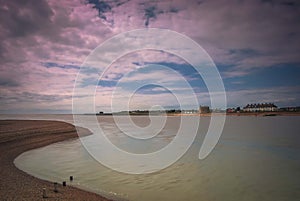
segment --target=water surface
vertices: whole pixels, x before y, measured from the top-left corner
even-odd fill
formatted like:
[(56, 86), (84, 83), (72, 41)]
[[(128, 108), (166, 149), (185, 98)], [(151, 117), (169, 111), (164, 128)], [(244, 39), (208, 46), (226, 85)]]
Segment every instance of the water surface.
[[(67, 179), (71, 174), (75, 178), (72, 185), (108, 196), (112, 196), (121, 200), (143, 201), (164, 200), (187, 200), (191, 201), (208, 200), (225, 201), (240, 200), (264, 200), (268, 201), (281, 200), (300, 200), (300, 137), (299, 133), (300, 127), (300, 117), (285, 117), (281, 116), (271, 117), (239, 117), (231, 116), (227, 118), (224, 130), (219, 142), (211, 154), (204, 160), (198, 160), (198, 153), (209, 122), (209, 117), (201, 118), (200, 128), (193, 144), (186, 154), (178, 161), (170, 167), (155, 173), (139, 175), (132, 175), (117, 172), (105, 167), (94, 160), (87, 152), (78, 140), (71, 140), (54, 144), (24, 153), (15, 160), (17, 167), (37, 177), (48, 180), (60, 182)], [(178, 127), (178, 117), (171, 117), (165, 129), (157, 138), (151, 140), (148, 146), (141, 146), (137, 143), (126, 139), (116, 127), (110, 117), (104, 117), (109, 119), (98, 120), (103, 123), (111, 141), (121, 148), (133, 152), (142, 153), (159, 149), (169, 143), (173, 138)], [(148, 121), (146, 117), (135, 117), (146, 125)], [(93, 134), (85, 139), (93, 144)], [(119, 165), (125, 165), (126, 161), (122, 161)]]

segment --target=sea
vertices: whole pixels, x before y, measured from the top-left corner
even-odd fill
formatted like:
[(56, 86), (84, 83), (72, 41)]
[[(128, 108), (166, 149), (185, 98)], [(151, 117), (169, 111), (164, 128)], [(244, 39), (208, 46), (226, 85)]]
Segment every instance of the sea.
[[(25, 152), (16, 158), (14, 162), (18, 168), (36, 177), (53, 182), (67, 181), (67, 185), (71, 185), (86, 190), (94, 192), (115, 200), (146, 201), (248, 201), (260, 200), (267, 201), (300, 201), (300, 116), (227, 116), (222, 134), (217, 144), (210, 154), (205, 159), (199, 160), (199, 151), (202, 145), (211, 117), (201, 117), (197, 134), (193, 142), (184, 155), (178, 160), (164, 169), (145, 174), (130, 174), (116, 171), (104, 165), (93, 158), (79, 139), (68, 140)], [(171, 143), (175, 138), (181, 116), (167, 117), (167, 125), (160, 134), (150, 140), (148, 146), (140, 145), (135, 141), (129, 140), (116, 126), (112, 116), (101, 116), (97, 117), (99, 124), (103, 127), (108, 138), (114, 145), (129, 152), (142, 153), (153, 152), (161, 149)], [(72, 115), (1, 115), (0, 119), (24, 119), (57, 120), (73, 123)], [(132, 121), (144, 126), (149, 124), (149, 116), (134, 116)], [(91, 146), (96, 146), (93, 134), (85, 137), (85, 141)], [(119, 165), (128, 165), (129, 161), (121, 161)], [(134, 135), (138, 135), (134, 129), (128, 128)], [(73, 182), (69, 181), (70, 176), (74, 177)]]

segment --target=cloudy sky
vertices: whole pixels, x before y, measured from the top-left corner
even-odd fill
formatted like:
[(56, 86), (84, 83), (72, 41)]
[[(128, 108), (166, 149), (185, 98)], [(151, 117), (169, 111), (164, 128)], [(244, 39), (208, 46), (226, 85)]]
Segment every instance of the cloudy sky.
[[(169, 29), (191, 38), (205, 50), (214, 62), (221, 76), (226, 92), (228, 107), (237, 106), (244, 106), (248, 103), (263, 102), (272, 102), (280, 107), (300, 105), (300, 7), (299, 1), (271, 0), (197, 0), (184, 1), (180, 0), (150, 1), (136, 0), (32, 0), (1, 0), (0, 9), (0, 113), (72, 113), (73, 90), (79, 69), (94, 49), (112, 37), (125, 32), (137, 29), (152, 28)], [(130, 104), (131, 109), (147, 109), (154, 105), (160, 105), (166, 108), (178, 107), (179, 103), (174, 93), (180, 94), (185, 98), (181, 104), (188, 108), (197, 107), (189, 102), (190, 98), (184, 85), (185, 79), (192, 88), (200, 105), (210, 105), (210, 96), (201, 76), (195, 74), (195, 70), (184, 59), (172, 54), (158, 50), (141, 50), (123, 56), (116, 60), (101, 73), (90, 66), (90, 70), (84, 72), (87, 77), (83, 77), (79, 86), (81, 94), (76, 94), (75, 98), (81, 99), (83, 106), (86, 96), (92, 95), (83, 93), (87, 88), (96, 86), (95, 95), (95, 111), (111, 111), (112, 97), (115, 93), (115, 105)], [(131, 97), (129, 102), (122, 102), (122, 96), (132, 90), (132, 86), (140, 81), (146, 82)], [(109, 59), (103, 52), (102, 59)], [(122, 106), (115, 109), (121, 110)]]

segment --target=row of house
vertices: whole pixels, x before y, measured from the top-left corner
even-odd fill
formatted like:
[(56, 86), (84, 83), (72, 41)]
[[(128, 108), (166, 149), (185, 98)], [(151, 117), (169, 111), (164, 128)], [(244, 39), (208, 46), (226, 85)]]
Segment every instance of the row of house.
[(247, 104), (245, 107), (241, 108), (240, 107), (234, 108), (229, 108), (225, 111), (228, 113), (243, 112), (268, 112), (279, 111), (279, 108), (273, 103), (257, 103), (253, 104)]
[(278, 107), (273, 103), (260, 103), (256, 104), (247, 104), (243, 109), (243, 111), (248, 112), (264, 112), (277, 111), (278, 109)]

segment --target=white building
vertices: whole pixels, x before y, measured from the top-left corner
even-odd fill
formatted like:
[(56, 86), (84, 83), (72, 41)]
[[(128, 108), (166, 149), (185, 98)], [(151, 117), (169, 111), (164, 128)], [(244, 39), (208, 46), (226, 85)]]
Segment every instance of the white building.
[(243, 111), (248, 112), (264, 112), (277, 111), (277, 106), (272, 103), (264, 103), (260, 104), (260, 103), (258, 104), (247, 104), (243, 109)]

